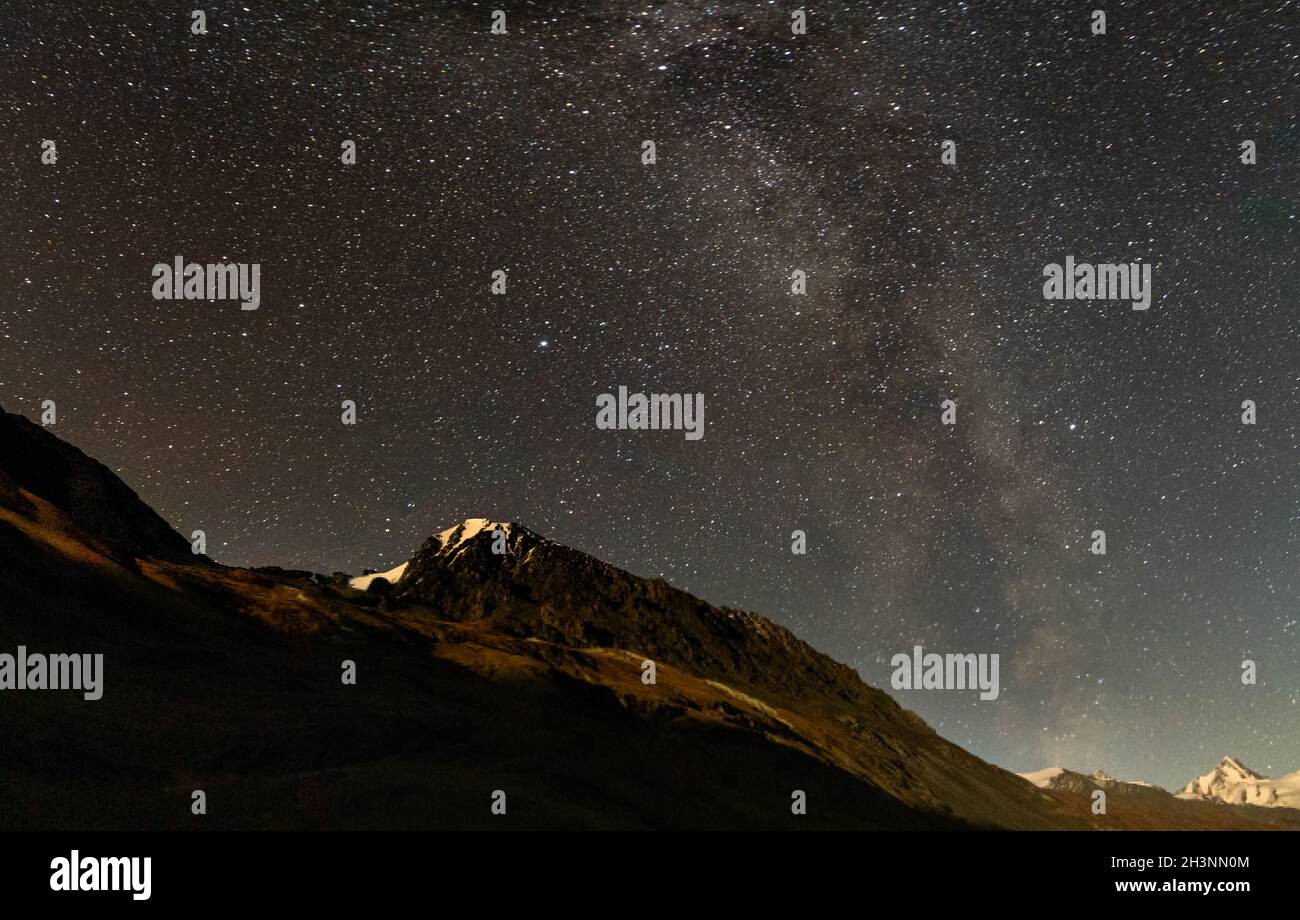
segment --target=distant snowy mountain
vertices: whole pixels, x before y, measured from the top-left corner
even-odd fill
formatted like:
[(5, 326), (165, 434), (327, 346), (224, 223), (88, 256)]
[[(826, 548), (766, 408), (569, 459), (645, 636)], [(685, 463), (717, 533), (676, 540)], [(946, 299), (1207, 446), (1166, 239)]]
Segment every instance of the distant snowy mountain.
[(1116, 785), (1137, 786), (1152, 789), (1160, 789), (1152, 784), (1140, 781), (1119, 781), (1100, 769), (1089, 775), (1083, 774), (1068, 770), (1062, 767), (1050, 767), (1038, 771), (1016, 774), (1041, 789), (1076, 790), (1086, 785), (1105, 787)]
[(1275, 779), (1270, 779), (1247, 767), (1235, 758), (1225, 756), (1212, 771), (1193, 780), (1178, 794), (1180, 798), (1214, 800), (1232, 804), (1250, 804), (1263, 806), (1300, 808), (1300, 771)]

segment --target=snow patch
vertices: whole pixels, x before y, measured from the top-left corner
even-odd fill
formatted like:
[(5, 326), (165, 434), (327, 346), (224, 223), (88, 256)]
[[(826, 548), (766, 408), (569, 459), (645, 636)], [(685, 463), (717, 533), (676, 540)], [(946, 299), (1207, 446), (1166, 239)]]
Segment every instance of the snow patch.
[(1060, 767), (1050, 767), (1037, 771), (1017, 774), (1022, 778), (1030, 782), (1034, 785), (1040, 788), (1048, 788), (1054, 779), (1066, 772), (1064, 768)]
[(391, 584), (396, 584), (404, 574), (410, 562), (403, 563), (385, 572), (378, 572), (349, 579), (349, 585), (359, 590), (367, 590), (375, 579), (382, 578), (386, 580)]
[(442, 553), (453, 552), (467, 542), (479, 534), (485, 531), (489, 532), (500, 529), (509, 535), (513, 526), (509, 523), (496, 522), (486, 518), (471, 518), (437, 534), (437, 538), (442, 545)]

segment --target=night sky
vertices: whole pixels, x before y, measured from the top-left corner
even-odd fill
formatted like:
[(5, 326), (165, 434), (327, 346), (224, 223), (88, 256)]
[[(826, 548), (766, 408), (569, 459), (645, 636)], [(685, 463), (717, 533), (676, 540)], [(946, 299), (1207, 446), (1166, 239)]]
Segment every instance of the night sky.
[[(109, 465), (184, 534), (203, 529), (222, 563), (354, 572), (400, 563), (429, 535), (469, 516), (511, 520), (631, 570), (770, 617), (886, 688), (897, 651), (1000, 653), (1003, 691), (996, 702), (958, 691), (893, 693), (954, 742), (1014, 771), (1058, 765), (1179, 787), (1229, 753), (1270, 776), (1300, 769), (1300, 480), (1296, 475), (1300, 406), (1300, 3), (807, 3), (808, 34), (791, 35), (793, 3), (477, 4), (4, 0), (0, 19), (0, 406), (38, 420), (43, 398), (58, 402), (56, 433)], [(1147, 312), (1120, 301), (1044, 301), (1042, 267), (1070, 255), (1082, 262), (1150, 262), (1155, 295)], [(153, 300), (151, 267), (174, 258), (260, 263), (262, 303)], [(595, 396), (618, 389), (705, 394), (705, 434), (596, 430)], [(1107, 10), (1107, 35), (1090, 34), (1092, 7)], [(1259, 663), (1259, 685), (1241, 685), (1243, 659)], [(190, 34), (192, 8), (206, 10), (208, 35)], [(958, 142), (957, 168), (939, 162), (943, 140)], [(1093, 529), (1107, 531), (1108, 555), (1088, 552)], [(489, 33), (493, 8), (507, 10), (507, 35)], [(807, 296), (789, 293), (794, 268), (808, 272)], [(941, 401), (958, 403), (957, 425), (940, 425)], [(791, 554), (792, 530), (808, 532), (808, 555)], [(342, 400), (357, 401), (358, 425), (341, 424)], [(1242, 400), (1257, 401), (1258, 425), (1241, 424)], [(357, 165), (339, 162), (344, 139), (357, 141)], [(1258, 144), (1258, 165), (1240, 163), (1244, 139)], [(42, 140), (56, 140), (58, 163), (41, 164)], [(488, 289), (496, 268), (508, 272), (505, 296)], [(644, 139), (656, 141), (658, 163), (641, 165)]]

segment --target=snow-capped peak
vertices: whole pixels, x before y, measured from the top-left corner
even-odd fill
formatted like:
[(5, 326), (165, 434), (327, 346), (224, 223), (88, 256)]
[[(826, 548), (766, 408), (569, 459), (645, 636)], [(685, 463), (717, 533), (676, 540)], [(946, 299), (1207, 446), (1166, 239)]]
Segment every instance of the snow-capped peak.
[(1300, 771), (1273, 780), (1249, 768), (1236, 758), (1225, 756), (1212, 771), (1193, 780), (1179, 793), (1179, 797), (1217, 800), (1231, 804), (1248, 804), (1270, 806), (1300, 807)]
[(1216, 771), (1221, 776), (1239, 781), (1256, 780), (1262, 780), (1268, 778), (1263, 775), (1247, 767), (1240, 761), (1230, 756), (1224, 756), (1217, 766)]
[(470, 518), (436, 535), (445, 552), (453, 551), (482, 532), (500, 529), (509, 535), (513, 525), (507, 522), (496, 522), (486, 518)]
[[(511, 533), (513, 525), (509, 523), (496, 522), (486, 518), (470, 518), (437, 534), (436, 538), (441, 546), (438, 555), (452, 555), (467, 542), (482, 532), (491, 532), (501, 528), (508, 537)], [(376, 579), (383, 579), (394, 585), (402, 578), (410, 564), (409, 560), (387, 571), (377, 572), (355, 577), (349, 579), (349, 585), (359, 590), (367, 590)]]

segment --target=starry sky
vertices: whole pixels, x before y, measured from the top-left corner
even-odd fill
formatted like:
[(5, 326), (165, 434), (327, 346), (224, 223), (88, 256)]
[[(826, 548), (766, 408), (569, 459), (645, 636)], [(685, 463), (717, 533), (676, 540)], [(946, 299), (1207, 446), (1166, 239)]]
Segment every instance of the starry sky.
[[(808, 34), (790, 33), (792, 2), (541, 3), (31, 2), (0, 7), (0, 406), (38, 420), (43, 398), (58, 403), (57, 433), (109, 465), (183, 533), (202, 528), (219, 562), (355, 572), (400, 563), (429, 535), (469, 516), (513, 520), (637, 573), (662, 576), (710, 601), (762, 612), (886, 688), (897, 651), (1000, 653), (1003, 694), (993, 703), (962, 692), (890, 691), (954, 742), (1014, 771), (1060, 765), (1179, 787), (1229, 753), (1270, 776), (1300, 769), (1298, 265), (1300, 161), (1300, 3), (806, 3)], [(1119, 301), (1044, 301), (1042, 267), (1065, 259), (1151, 263), (1155, 297), (1145, 313)], [(174, 258), (260, 263), (263, 303), (152, 300), (151, 267)], [(705, 393), (705, 436), (595, 429), (596, 394), (631, 391)], [(191, 35), (190, 9), (205, 9), (209, 34)], [(1092, 530), (1107, 531), (1108, 555), (1088, 553)], [(1092, 7), (1107, 10), (1107, 35), (1090, 33)], [(941, 401), (957, 400), (958, 424), (940, 425)], [(1259, 685), (1241, 685), (1245, 658), (1258, 662)], [(1242, 400), (1257, 401), (1259, 424), (1241, 424)], [(1241, 140), (1258, 144), (1258, 165), (1240, 163)], [(792, 270), (807, 271), (807, 295), (790, 294)], [(945, 139), (957, 141), (957, 167), (939, 162)], [(507, 34), (489, 32), (495, 7), (507, 10)], [(357, 165), (339, 162), (344, 139), (357, 141)], [(357, 402), (358, 424), (341, 424), (342, 400)], [(42, 140), (56, 140), (58, 163), (41, 164)], [(794, 529), (807, 531), (807, 555), (790, 553)], [(507, 294), (489, 291), (493, 270), (507, 271)], [(657, 163), (641, 164), (644, 139), (656, 141)]]

